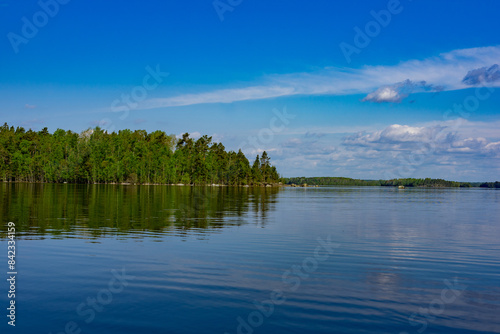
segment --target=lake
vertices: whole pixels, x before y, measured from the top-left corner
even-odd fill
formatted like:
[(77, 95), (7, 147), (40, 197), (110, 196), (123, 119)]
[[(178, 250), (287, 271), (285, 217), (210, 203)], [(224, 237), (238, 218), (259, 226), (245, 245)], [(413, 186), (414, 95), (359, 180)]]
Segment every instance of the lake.
[(404, 333), (500, 333), (500, 192), (494, 189), (462, 188), (400, 190), (388, 187), (252, 188), (44, 184), (4, 184), (0, 185), (1, 251), (5, 278), (7, 271), (7, 222), (15, 222), (17, 235), (16, 328), (7, 325), (8, 285), (5, 280), (0, 284), (1, 332), (34, 333)]

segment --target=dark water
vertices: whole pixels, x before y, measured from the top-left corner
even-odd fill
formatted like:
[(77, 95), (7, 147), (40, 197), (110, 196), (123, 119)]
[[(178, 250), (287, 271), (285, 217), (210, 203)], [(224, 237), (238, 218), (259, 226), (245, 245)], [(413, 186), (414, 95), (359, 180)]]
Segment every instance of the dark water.
[(0, 332), (37, 333), (371, 333), (500, 333), (500, 191), (492, 189), (399, 189), (370, 187), (352, 188), (207, 188), (203, 187), (0, 184), (0, 216), (2, 220), (0, 248), (3, 276), (7, 271), (7, 221), (15, 222), (17, 230), (17, 316), (15, 329), (7, 325), (7, 282), (0, 284)]

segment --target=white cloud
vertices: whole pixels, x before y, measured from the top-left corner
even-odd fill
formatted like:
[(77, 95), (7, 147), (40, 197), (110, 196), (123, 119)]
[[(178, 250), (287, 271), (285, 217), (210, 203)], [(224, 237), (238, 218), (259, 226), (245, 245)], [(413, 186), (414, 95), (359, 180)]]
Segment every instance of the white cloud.
[(367, 133), (365, 132), (358, 133), (344, 138), (343, 145), (350, 147), (365, 147), (379, 151), (404, 151), (413, 152), (428, 151), (430, 155), (436, 154), (453, 153), (469, 153), (477, 155), (487, 155), (500, 158), (499, 144), (482, 136), (480, 137), (476, 134), (481, 133), (480, 124), (462, 120), (462, 124), (468, 123), (469, 127), (473, 126), (475, 129), (476, 136), (472, 137), (465, 137), (460, 128), (449, 122), (444, 122), (439, 125), (430, 125), (418, 127), (395, 124), (389, 126), (382, 130)]
[(319, 137), (309, 135), (305, 128), (301, 135), (292, 131), (279, 142), (272, 143), (262, 149), (273, 152), (272, 161), (285, 176), (301, 176), (306, 169), (309, 176), (344, 176), (362, 178), (437, 177), (461, 181), (490, 180), (492, 176), (500, 174), (500, 121), (487, 122), (475, 122), (462, 119), (446, 121), (437, 121), (420, 124), (395, 124), (350, 134), (339, 139), (339, 132), (325, 130), (324, 135)]
[(398, 103), (400, 102), (409, 95), (414, 92), (421, 91), (437, 91), (442, 90), (442, 86), (436, 87), (431, 86), (433, 85), (428, 85), (425, 81), (415, 82), (408, 79), (406, 80), (392, 85), (384, 86), (380, 87), (375, 91), (367, 95), (362, 101), (365, 102), (375, 102), (379, 103), (386, 102)]
[(401, 102), (402, 99), (407, 96), (406, 94), (402, 94), (396, 89), (392, 86), (385, 86), (376, 90), (375, 92), (371, 93), (364, 98), (363, 101), (382, 102)]
[(365, 146), (376, 147), (380, 149), (389, 149), (393, 150), (398, 149), (402, 149), (415, 146), (414, 144), (427, 143), (432, 141), (441, 140), (438, 136), (444, 128), (439, 126), (425, 127), (414, 127), (406, 125), (393, 124), (382, 130), (369, 133), (361, 132), (344, 138), (343, 144), (351, 146)]
[(500, 156), (500, 141), (496, 141), (498, 142), (493, 142), (489, 143), (484, 146), (484, 150), (489, 153), (495, 154), (496, 156)]
[[(409, 79), (412, 83), (426, 82), (435, 87), (440, 87), (444, 90), (455, 90), (471, 87), (462, 81), (469, 71), (484, 67), (490, 67), (500, 59), (500, 46), (485, 47), (455, 50), (422, 60), (408, 60), (395, 65), (387, 66), (365, 66), (359, 69), (339, 68), (325, 68), (315, 72), (272, 75), (260, 79), (258, 83), (252, 83), (248, 87), (228, 88), (146, 100), (141, 103), (137, 109), (148, 109), (174, 107), (208, 103), (228, 103), (240, 101), (272, 98), (297, 95), (317, 95), (322, 94), (331, 95), (367, 94), (375, 91), (381, 87), (394, 87), (395, 83), (402, 83)], [(388, 101), (397, 101), (401, 99), (401, 94), (394, 90), (384, 88), (379, 94)], [(489, 85), (500, 85), (500, 81), (493, 81)]]

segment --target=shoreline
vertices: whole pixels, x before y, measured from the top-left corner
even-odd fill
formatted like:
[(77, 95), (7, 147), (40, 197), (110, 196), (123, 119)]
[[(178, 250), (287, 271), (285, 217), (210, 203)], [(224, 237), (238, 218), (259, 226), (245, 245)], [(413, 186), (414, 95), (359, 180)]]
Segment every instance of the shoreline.
[(179, 183), (175, 184), (159, 183), (142, 183), (120, 182), (98, 183), (100, 182), (83, 183), (61, 182), (22, 181), (8, 181), (0, 180), (0, 183), (13, 184), (57, 184), (64, 185), (62, 184), (77, 185), (109, 185), (132, 186), (166, 186), (189, 187), (227, 187), (250, 188), (308, 188), (331, 187), (372, 187), (395, 188), (402, 190), (416, 188), (438, 189), (453, 188), (473, 188), (496, 189), (495, 187), (467, 186), (426, 185), (409, 186), (387, 185), (354, 184), (323, 185), (299, 184), (285, 184), (281, 182), (277, 183), (270, 183), (246, 185), (209, 184), (185, 184)]
[(246, 187), (244, 188), (253, 187), (267, 188), (274, 187), (284, 187), (290, 185), (285, 185), (281, 183), (270, 183), (247, 185), (237, 185), (215, 184), (185, 184), (179, 183), (175, 184), (163, 183), (143, 183), (121, 182), (109, 182), (105, 183), (97, 182), (79, 183), (69, 182), (53, 182), (31, 181), (8, 181), (0, 180), (0, 183), (23, 184), (59, 184), (82, 185), (112, 185), (135, 186), (168, 186), (191, 187), (197, 186), (216, 187)]

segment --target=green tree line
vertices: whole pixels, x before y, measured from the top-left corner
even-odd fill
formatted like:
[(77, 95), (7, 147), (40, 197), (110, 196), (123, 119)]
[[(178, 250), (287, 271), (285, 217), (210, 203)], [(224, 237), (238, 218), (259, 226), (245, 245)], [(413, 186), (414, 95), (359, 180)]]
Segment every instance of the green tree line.
[(449, 181), (442, 179), (437, 179), (427, 178), (423, 179), (411, 178), (406, 178), (404, 179), (395, 179), (391, 180), (381, 181), (381, 186), (394, 186), (417, 187), (459, 187), (463, 184), (460, 182), (453, 181)]
[(377, 181), (369, 181), (349, 178), (343, 177), (296, 177), (292, 178), (286, 178), (285, 181), (286, 184), (293, 184), (300, 185), (304, 184), (313, 185), (321, 185), (344, 186), (379, 186), (381, 182)]
[(500, 182), (498, 181), (494, 182), (487, 182), (480, 184), (480, 187), (485, 188), (500, 188)]
[(6, 123), (0, 129), (0, 181), (11, 181), (69, 183), (120, 183), (124, 182), (137, 183), (174, 184), (180, 183), (189, 184), (254, 185), (278, 182), (280, 177), (275, 167), (271, 165), (270, 158), (266, 152), (256, 158), (252, 165), (241, 151), (227, 151), (222, 143), (212, 142), (212, 137), (203, 136), (195, 140), (186, 133), (179, 139), (162, 131), (156, 131), (149, 133), (144, 130), (125, 130), (109, 133), (98, 127), (79, 133), (59, 129), (50, 134), (46, 127), (40, 131), (26, 130), (21, 127), (14, 128)]
[(364, 180), (341, 177), (297, 177), (293, 178), (288, 178), (284, 179), (286, 184), (295, 184), (299, 185), (304, 184), (312, 185), (351, 186), (394, 186), (417, 187), (474, 187), (472, 186), (481, 187), (488, 187), (492, 188), (496, 187), (500, 187), (500, 183), (498, 182), (482, 183), (484, 184), (476, 183), (449, 181), (443, 179), (421, 178), (410, 178), (386, 180)]

